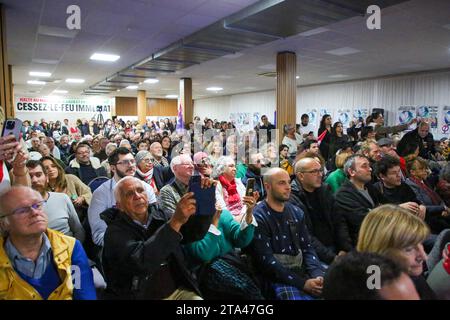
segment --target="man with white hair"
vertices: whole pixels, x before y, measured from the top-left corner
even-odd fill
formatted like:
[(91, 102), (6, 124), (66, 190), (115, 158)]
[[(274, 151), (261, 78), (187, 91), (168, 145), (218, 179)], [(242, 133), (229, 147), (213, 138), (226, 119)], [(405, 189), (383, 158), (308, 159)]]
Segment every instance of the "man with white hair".
[(39, 193), (27, 187), (13, 187), (0, 196), (0, 230), (2, 234), (0, 241), (0, 285), (6, 285), (5, 290), (0, 290), (0, 300), (63, 300), (72, 299), (77, 300), (96, 299), (92, 271), (81, 243), (73, 237), (66, 236), (61, 233), (48, 229), (48, 219), (44, 209), (45, 202)]
[(163, 151), (162, 146), (159, 142), (153, 142), (150, 146), (150, 151), (154, 159), (153, 164), (155, 165), (153, 166), (158, 166), (169, 167), (169, 164), (167, 160), (163, 155)]
[(182, 239), (180, 229), (196, 211), (196, 204), (192, 193), (185, 194), (180, 200), (173, 215), (169, 218), (155, 205), (150, 205), (145, 188), (146, 183), (136, 178), (126, 176), (117, 183), (114, 193), (117, 206), (102, 213), (102, 217), (108, 225), (104, 240), (103, 264), (108, 285), (106, 291), (106, 298), (115, 299), (138, 299), (201, 300), (196, 282), (187, 269), (180, 243)]
[[(114, 150), (108, 159), (113, 174), (113, 178), (99, 186), (94, 192), (92, 198), (88, 211), (88, 218), (91, 229), (93, 242), (99, 246), (103, 246), (103, 240), (105, 231), (107, 227), (105, 223), (100, 217), (100, 213), (112, 207), (116, 204), (114, 196), (114, 189), (118, 181), (125, 176), (134, 176), (136, 171), (136, 162), (132, 154), (128, 149), (121, 147)], [(145, 186), (149, 203), (156, 203), (156, 197), (153, 189), (147, 183)]]

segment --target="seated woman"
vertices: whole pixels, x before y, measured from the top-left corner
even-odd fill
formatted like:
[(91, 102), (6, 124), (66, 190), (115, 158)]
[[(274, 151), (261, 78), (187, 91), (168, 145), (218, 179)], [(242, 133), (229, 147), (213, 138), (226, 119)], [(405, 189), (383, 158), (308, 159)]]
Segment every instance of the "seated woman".
[(202, 240), (190, 243), (185, 246), (187, 256), (192, 260), (194, 264), (201, 265), (197, 268), (198, 274), (199, 287), (205, 299), (244, 299), (259, 300), (264, 299), (258, 286), (246, 264), (234, 251), (235, 248), (243, 248), (249, 245), (253, 238), (256, 221), (253, 216), (252, 212), (257, 200), (256, 196), (247, 196), (243, 198), (247, 208), (245, 217), (241, 224), (235, 221), (229, 210), (222, 210), (219, 205), (216, 206), (217, 210), (214, 215), (208, 232)]
[(426, 206), (427, 212), (426, 221), (430, 227), (433, 233), (437, 234), (445, 229), (450, 228), (450, 208), (447, 207), (440, 196), (427, 184), (427, 178), (430, 171), (426, 160), (420, 157), (417, 157), (407, 163), (407, 169), (409, 176), (406, 180), (407, 183), (415, 193), (417, 198), (422, 204)]
[[(117, 150), (117, 145), (114, 143), (110, 143), (112, 142), (108, 143), (105, 149), (105, 151), (108, 158), (116, 148)], [(112, 177), (110, 165), (107, 157), (107, 159), (102, 162), (101, 161), (101, 166), (104, 167), (107, 173), (107, 177), (110, 178)]]
[(217, 162), (214, 168), (213, 177), (219, 181), (216, 186), (216, 200), (222, 208), (228, 210), (237, 222), (240, 222), (247, 209), (242, 200), (245, 195), (246, 188), (240, 179), (236, 178), (236, 166), (234, 160), (230, 157), (226, 156), (222, 156)]
[(282, 143), (279, 147), (279, 167), (287, 171), (290, 177), (293, 177), (294, 175), (294, 169), (291, 164), (289, 160), (289, 154), (288, 156), (289, 148), (287, 145), (283, 144)]
[(54, 157), (51, 152), (49, 148), (46, 144), (42, 144), (38, 147), (38, 151), (42, 156), (43, 157), (51, 157), (56, 160), (55, 161), (55, 162), (64, 169), (65, 168), (65, 164), (60, 160), (55, 158)]
[(343, 170), (344, 165), (346, 161), (351, 155), (351, 153), (343, 152), (338, 152), (337, 156), (336, 154), (335, 162), (337, 169), (330, 173), (326, 179), (325, 182), (329, 185), (332, 192), (335, 194), (340, 187), (347, 179), (346, 175)]
[(202, 177), (211, 177), (213, 170), (212, 166), (209, 159), (208, 154), (202, 151), (195, 153), (193, 157), (194, 166), (195, 170), (197, 170)]
[(158, 195), (160, 189), (165, 185), (165, 181), (162, 170), (165, 168), (159, 166), (154, 166), (153, 164), (154, 158), (149, 151), (142, 150), (137, 153), (135, 157), (136, 163), (136, 170), (135, 177), (149, 184), (153, 189), (156, 195)]
[(77, 176), (70, 174), (66, 174), (62, 167), (58, 164), (57, 159), (50, 156), (43, 156), (40, 160), (48, 175), (48, 189), (47, 191), (64, 193), (68, 195), (72, 202), (82, 223), (85, 217), (86, 219), (87, 207), (90, 205), (92, 197), (91, 189), (80, 180)]
[(421, 299), (435, 299), (435, 294), (428, 285), (423, 275), (423, 266), (427, 256), (424, 250), (422, 243), (427, 237), (429, 233), (427, 225), (418, 217), (412, 214), (407, 210), (395, 205), (386, 204), (374, 209), (367, 214), (362, 223), (359, 234), (357, 246), (357, 251), (362, 252), (372, 252), (387, 256), (403, 265), (413, 281)]

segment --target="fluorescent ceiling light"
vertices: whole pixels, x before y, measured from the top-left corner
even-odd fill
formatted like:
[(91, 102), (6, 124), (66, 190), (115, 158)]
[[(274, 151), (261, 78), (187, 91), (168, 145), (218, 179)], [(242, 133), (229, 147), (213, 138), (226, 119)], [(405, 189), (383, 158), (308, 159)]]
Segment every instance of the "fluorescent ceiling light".
[(224, 89), (220, 87), (209, 87), (207, 88), (206, 89), (206, 90), (211, 91), (220, 91)]
[(314, 29), (301, 33), (300, 34), (301, 36), (305, 36), (305, 37), (314, 35), (319, 34), (324, 32), (329, 31), (329, 29), (321, 27)]
[(297, 76), (296, 75), (296, 79), (299, 79), (301, 77)]
[(120, 89), (115, 90), (118, 92), (120, 92)]
[(356, 53), (361, 52), (360, 50), (349, 47), (344, 47), (342, 48), (335, 49), (333, 50), (327, 51), (325, 52), (333, 55), (342, 56)]
[(159, 81), (158, 79), (154, 78), (148, 78), (150, 79), (146, 79), (144, 82), (144, 83), (153, 84), (158, 83)]
[(343, 78), (348, 77), (348, 75), (340, 74), (336, 74), (334, 75), (330, 75), (329, 78)]
[(83, 79), (69, 78), (65, 80), (65, 82), (70, 83), (83, 83), (86, 81)]
[(178, 98), (178, 95), (169, 94), (169, 95), (164, 96), (169, 99), (174, 99)]
[(51, 73), (49, 72), (42, 72), (34, 71), (30, 71), (29, 74), (30, 76), (41, 77), (50, 77), (51, 75)]
[(45, 85), (46, 83), (47, 82), (35, 80), (28, 80), (27, 83), (33, 85)]
[(53, 93), (64, 94), (68, 93), (68, 91), (66, 90), (54, 90)]
[(110, 54), (100, 53), (95, 53), (89, 58), (92, 60), (105, 61), (109, 62), (113, 62), (117, 61), (120, 57), (119, 55)]
[(243, 53), (235, 53), (233, 54), (228, 54), (221, 57), (225, 58), (230, 59), (235, 59), (240, 57), (243, 56)]
[(138, 89), (138, 86), (136, 85), (129, 85), (131, 86), (127, 86), (126, 89), (133, 90)]
[(268, 64), (264, 65), (258, 66), (259, 69), (268, 70), (274, 70), (276, 69), (276, 65), (274, 64)]

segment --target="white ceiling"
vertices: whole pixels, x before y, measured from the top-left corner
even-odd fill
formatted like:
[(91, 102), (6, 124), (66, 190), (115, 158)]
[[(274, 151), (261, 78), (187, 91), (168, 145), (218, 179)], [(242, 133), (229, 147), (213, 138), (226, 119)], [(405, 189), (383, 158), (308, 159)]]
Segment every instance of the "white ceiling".
[[(38, 34), (38, 27), (46, 26), (64, 28), (67, 15), (64, 10), (75, 0), (0, 0), (6, 4), (8, 53), (9, 63), (13, 65), (13, 79), (15, 94), (28, 94), (32, 91), (38, 91), (34, 95), (48, 95), (55, 89), (69, 90), (69, 95), (79, 95), (82, 90), (140, 60), (175, 41), (180, 39), (257, 1), (255, 0), (121, 0), (80, 0), (76, 3), (81, 7), (82, 28), (73, 39)], [(326, 26), (328, 31), (309, 36), (298, 35), (245, 50), (232, 57), (223, 57), (190, 67), (169, 75), (159, 75), (160, 82), (156, 85), (144, 84), (139, 87), (147, 90), (147, 97), (163, 97), (167, 94), (177, 94), (180, 77), (192, 77), (194, 99), (219, 95), (275, 89), (276, 83), (274, 78), (258, 76), (260, 72), (275, 71), (276, 52), (287, 50), (297, 52), (298, 86), (446, 68), (450, 68), (450, 0), (414, 0), (383, 9), (381, 17), (381, 30), (367, 30), (365, 17), (357, 17)], [(54, 79), (84, 78), (87, 82), (81, 85), (69, 85), (63, 82), (41, 86), (32, 86), (25, 83), (32, 78), (28, 74), (29, 70), (50, 71)], [(102, 51), (121, 55), (121, 59), (114, 63), (102, 63), (90, 61), (89, 56), (96, 51)], [(346, 55), (335, 55), (327, 51), (350, 47), (358, 52)], [(117, 96), (135, 96), (137, 92), (124, 89), (116, 93)], [(217, 94), (206, 91), (208, 86), (219, 86), (225, 89)], [(55, 60), (55, 64), (35, 63), (33, 59)]]

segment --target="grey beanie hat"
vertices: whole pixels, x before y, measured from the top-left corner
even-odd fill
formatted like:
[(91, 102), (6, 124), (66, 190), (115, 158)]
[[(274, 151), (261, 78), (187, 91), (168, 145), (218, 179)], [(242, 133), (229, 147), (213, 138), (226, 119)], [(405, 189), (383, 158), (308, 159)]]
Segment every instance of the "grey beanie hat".
[(138, 152), (135, 157), (136, 163), (137, 164), (139, 164), (143, 159), (149, 155), (152, 157), (150, 152), (145, 150), (142, 150)]

